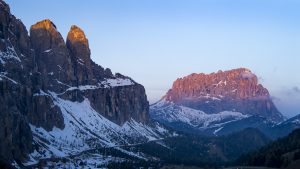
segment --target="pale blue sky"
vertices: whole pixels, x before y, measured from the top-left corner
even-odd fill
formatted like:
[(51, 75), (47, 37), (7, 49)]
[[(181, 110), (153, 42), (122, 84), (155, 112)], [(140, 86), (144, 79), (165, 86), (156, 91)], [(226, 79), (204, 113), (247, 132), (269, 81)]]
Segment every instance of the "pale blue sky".
[(33, 0), (6, 0), (10, 5), (12, 13), (23, 21), (28, 29), (31, 25), (40, 20), (47, 18), (51, 19), (56, 25), (61, 34), (65, 38), (71, 25), (76, 24), (84, 30), (89, 40), (93, 60), (104, 67), (109, 67), (114, 72), (120, 72), (131, 77), (145, 86), (149, 101), (152, 103), (158, 100), (171, 86), (174, 79), (193, 73), (207, 73), (241, 67), (246, 67), (250, 69), (260, 77), (260, 82), (269, 89), (279, 110), (287, 116), (291, 116), (300, 113), (300, 78), (299, 74), (300, 56), (300, 1), (294, 0), (183, 0), (94, 0), (62, 0), (41, 1)]

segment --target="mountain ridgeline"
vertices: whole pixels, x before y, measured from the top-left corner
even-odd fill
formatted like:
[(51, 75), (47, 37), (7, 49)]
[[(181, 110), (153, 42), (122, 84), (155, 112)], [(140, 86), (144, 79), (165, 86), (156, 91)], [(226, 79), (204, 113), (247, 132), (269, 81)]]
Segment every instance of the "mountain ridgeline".
[(8, 5), (1, 0), (0, 3), (0, 100), (1, 104), (0, 109), (0, 119), (2, 126), (0, 129), (0, 158), (5, 161), (10, 162), (22, 162), (27, 160), (30, 153), (34, 151), (33, 141), (34, 135), (31, 130), (32, 126), (44, 128), (47, 132), (53, 130), (53, 128), (64, 129), (67, 122), (63, 115), (62, 110), (54, 101), (53, 95), (55, 94), (58, 98), (80, 103), (87, 99), (90, 103), (91, 107), (106, 118), (117, 124), (121, 125), (132, 119), (138, 122), (146, 123), (149, 119), (148, 111), (149, 107), (144, 87), (131, 79), (118, 73), (113, 75), (110, 69), (105, 69), (91, 60), (90, 56), (91, 54), (88, 41), (83, 31), (78, 26), (72, 26), (68, 34), (66, 43), (54, 24), (48, 19), (39, 22), (31, 26), (30, 31), (30, 37), (22, 22), (10, 13), (10, 9)]

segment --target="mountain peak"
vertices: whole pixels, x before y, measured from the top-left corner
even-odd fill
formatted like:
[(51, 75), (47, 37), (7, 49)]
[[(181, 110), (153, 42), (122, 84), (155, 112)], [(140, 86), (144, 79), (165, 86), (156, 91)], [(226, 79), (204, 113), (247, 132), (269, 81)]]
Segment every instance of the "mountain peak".
[(79, 42), (83, 44), (87, 47), (89, 46), (88, 43), (88, 41), (83, 30), (77, 26), (76, 25), (72, 25), (69, 32), (67, 36), (67, 40), (70, 42), (75, 43), (75, 42)]
[(196, 74), (196, 73), (177, 79), (173, 84), (173, 88), (167, 93), (166, 100), (171, 101), (177, 102), (186, 99), (198, 99), (201, 97), (207, 97), (208, 96), (218, 98), (237, 99), (254, 98), (258, 99), (262, 97), (269, 97), (268, 91), (262, 85), (258, 83), (258, 77), (248, 69), (244, 68), (240, 68), (236, 69), (223, 71), (220, 70), (216, 73), (205, 74), (203, 73)]
[(30, 31), (30, 35), (33, 46), (36, 50), (37, 53), (41, 53), (47, 50), (53, 49), (56, 48), (61, 48), (62, 50), (66, 50), (64, 40), (61, 35), (57, 30), (56, 26), (55, 25), (52, 21), (48, 19), (43, 19), (45, 20), (40, 21), (35, 24), (31, 26)]
[(67, 38), (66, 45), (69, 50), (73, 64), (74, 64), (74, 69), (77, 75), (79, 83), (83, 83), (87, 81), (89, 79), (93, 79), (93, 74), (91, 64), (92, 62), (90, 57), (91, 53), (89, 47), (88, 41), (83, 30), (74, 24), (71, 28), (67, 36)]
[(72, 25), (69, 32), (68, 32), (66, 44), (71, 54), (71, 55), (75, 57), (74, 60), (78, 60), (82, 63), (85, 64), (90, 65), (90, 51), (88, 41), (83, 30), (77, 26), (76, 25)]
[(222, 71), (220, 69), (218, 72), (209, 74), (199, 73), (200, 74), (195, 73), (176, 80), (173, 84), (172, 88), (167, 93), (164, 100), (177, 104), (182, 105), (206, 112), (207, 113), (218, 113), (222, 111), (237, 111), (245, 114), (254, 115), (259, 115), (270, 118), (274, 121), (283, 121), (282, 116), (275, 106), (270, 98), (268, 90), (258, 83), (258, 77), (248, 69), (243, 68)]
[(45, 19), (41, 21), (40, 21), (35, 24), (31, 26), (31, 29), (40, 29), (42, 28), (48, 30), (55, 29), (56, 31), (56, 25), (49, 19)]

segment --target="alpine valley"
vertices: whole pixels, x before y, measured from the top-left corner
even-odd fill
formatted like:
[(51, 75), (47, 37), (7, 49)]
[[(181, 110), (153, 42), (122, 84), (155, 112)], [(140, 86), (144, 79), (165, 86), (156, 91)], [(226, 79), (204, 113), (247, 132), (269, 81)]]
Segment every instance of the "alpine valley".
[(53, 22), (48, 19), (42, 20), (31, 26), (29, 32), (21, 21), (11, 14), (9, 6), (4, 1), (0, 0), (0, 133), (0, 168), (142, 168), (165, 168), (169, 166), (194, 166), (210, 168), (216, 168), (232, 164), (237, 159), (248, 165), (242, 157), (249, 152), (257, 150), (278, 138), (286, 136), (295, 129), (300, 127), (300, 115), (287, 120), (279, 111), (272, 101), (268, 90), (259, 84), (257, 76), (247, 69), (243, 68), (208, 74), (193, 74), (176, 80), (171, 88), (161, 100), (150, 106), (143, 86), (132, 79), (119, 73), (113, 74), (109, 68), (104, 68), (91, 60), (91, 53), (88, 40), (83, 30), (77, 26), (71, 26), (65, 41)]

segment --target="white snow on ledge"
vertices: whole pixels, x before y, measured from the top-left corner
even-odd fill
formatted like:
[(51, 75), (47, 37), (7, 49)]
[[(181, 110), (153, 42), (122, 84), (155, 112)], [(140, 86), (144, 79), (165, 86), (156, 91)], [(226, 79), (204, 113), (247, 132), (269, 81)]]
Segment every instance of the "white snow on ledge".
[(5, 75), (7, 75), (7, 72), (0, 72), (0, 81), (3, 81), (5, 79), (15, 84), (18, 84), (18, 82), (16, 82), (16, 81), (12, 79)]
[(52, 49), (49, 49), (42, 52), (43, 53), (48, 53), (52, 51)]
[(112, 87), (122, 86), (133, 85), (134, 83), (132, 80), (128, 79), (117, 78), (115, 79), (106, 79), (106, 81), (102, 82), (102, 84), (111, 86)]
[(50, 95), (46, 93), (42, 90), (40, 89), (39, 93), (37, 93), (33, 94), (34, 98), (36, 96), (50, 96)]
[(127, 79), (118, 78), (114, 79), (107, 79), (103, 81), (97, 85), (81, 85), (77, 87), (71, 87), (66, 90), (68, 91), (77, 90), (77, 89), (82, 91), (86, 90), (90, 90), (102, 88), (110, 88), (114, 87), (125, 86), (133, 85), (135, 84), (131, 79)]

